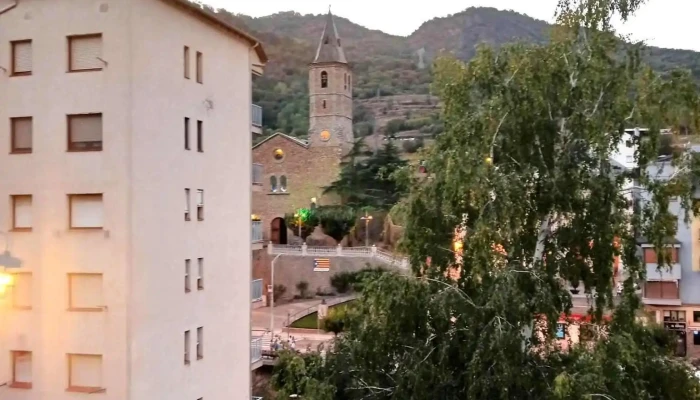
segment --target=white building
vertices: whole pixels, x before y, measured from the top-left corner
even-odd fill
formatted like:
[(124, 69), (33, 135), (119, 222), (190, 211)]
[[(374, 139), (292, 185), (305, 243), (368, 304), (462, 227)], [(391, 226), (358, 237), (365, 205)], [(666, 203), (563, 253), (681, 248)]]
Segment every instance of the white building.
[(83, 398), (86, 394), (105, 400), (250, 400), (251, 196), (251, 74), (259, 74), (267, 58), (258, 41), (184, 0), (0, 0), (0, 231), (9, 231), (12, 254), (24, 260), (13, 285), (0, 302), (0, 400), (58, 400)]

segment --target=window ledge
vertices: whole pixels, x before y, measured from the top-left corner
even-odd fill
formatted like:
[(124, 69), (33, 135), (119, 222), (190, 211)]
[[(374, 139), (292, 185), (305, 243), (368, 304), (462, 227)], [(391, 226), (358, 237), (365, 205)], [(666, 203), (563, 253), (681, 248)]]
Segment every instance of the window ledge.
[(68, 309), (67, 307), (67, 311), (72, 312), (103, 312), (105, 308), (101, 307), (69, 307)]
[(103, 150), (102, 148), (98, 149), (70, 149), (70, 148), (66, 150), (68, 153), (73, 153), (92, 152), (102, 152)]
[(269, 193), (268, 194), (268, 195), (272, 195), (273, 196), (278, 195), (282, 196), (291, 194), (288, 192), (271, 192)]
[(105, 229), (102, 227), (69, 227), (69, 231), (102, 231)]
[(32, 75), (32, 74), (31, 70), (26, 72), (15, 72), (10, 75), (10, 77), (30, 76)]
[(32, 228), (30, 227), (28, 228), (13, 228), (9, 231), (12, 232), (31, 232), (32, 230)]
[(32, 154), (32, 149), (25, 149), (27, 150), (21, 149), (14, 149), (16, 150), (11, 150), (9, 154)]
[(105, 393), (106, 389), (105, 388), (97, 387), (91, 387), (75, 386), (71, 386), (66, 389), (66, 392), (81, 393), (93, 394), (96, 393)]
[(102, 68), (91, 68), (89, 69), (71, 70), (67, 70), (67, 73), (75, 73), (90, 72), (101, 71), (104, 69)]
[(203, 358), (203, 356), (197, 356), (197, 360), (202, 360)]
[(9, 384), (10, 389), (11, 388), (18, 389), (32, 389), (32, 383), (26, 382), (13, 382)]
[(14, 310), (23, 311), (28, 311), (32, 310), (32, 306), (14, 306), (12, 307)]

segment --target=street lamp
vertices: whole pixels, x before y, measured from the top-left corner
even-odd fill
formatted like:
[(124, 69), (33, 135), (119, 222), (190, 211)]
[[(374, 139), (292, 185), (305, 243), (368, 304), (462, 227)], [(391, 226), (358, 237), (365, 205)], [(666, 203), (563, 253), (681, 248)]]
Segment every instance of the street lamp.
[(270, 323), (271, 341), (274, 337), (274, 277), (275, 265), (278, 258), (283, 254), (277, 254), (271, 263), (271, 283), (270, 288), (271, 286), (270, 295)]
[(365, 215), (366, 216), (361, 217), (361, 220), (365, 221), (365, 247), (369, 247), (369, 233), (368, 226), (370, 222), (373, 218), (371, 215), (370, 216), (366, 210)]
[(0, 267), (2, 267), (3, 272), (0, 272), (0, 294), (3, 294), (9, 286), (11, 286), (13, 281), (12, 276), (4, 271), (7, 269), (18, 268), (22, 266), (22, 261), (17, 258), (12, 256), (9, 250), (9, 238), (6, 233), (0, 231), (0, 235), (2, 235), (5, 239), (5, 248), (4, 252), (0, 253)]
[(294, 214), (294, 218), (296, 219), (298, 226), (298, 235), (300, 238), (301, 240), (302, 236), (302, 218), (301, 213), (297, 212)]

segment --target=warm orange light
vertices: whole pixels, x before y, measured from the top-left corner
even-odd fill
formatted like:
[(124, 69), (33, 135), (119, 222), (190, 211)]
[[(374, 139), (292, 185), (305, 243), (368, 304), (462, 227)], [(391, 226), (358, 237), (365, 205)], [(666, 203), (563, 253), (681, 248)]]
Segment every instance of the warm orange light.
[(463, 249), (463, 241), (459, 241), (459, 240), (454, 242), (454, 251), (461, 254), (461, 253)]
[(0, 273), (0, 294), (3, 294), (9, 286), (11, 286), (13, 282), (13, 278), (12, 275), (5, 273)]

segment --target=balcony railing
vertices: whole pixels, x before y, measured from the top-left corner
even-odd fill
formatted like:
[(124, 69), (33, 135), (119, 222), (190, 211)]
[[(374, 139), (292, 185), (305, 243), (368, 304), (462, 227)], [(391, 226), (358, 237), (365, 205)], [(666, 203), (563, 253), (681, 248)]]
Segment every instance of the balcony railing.
[(256, 163), (252, 164), (252, 184), (255, 185), (262, 185), (263, 173), (263, 166), (264, 165)]
[(263, 239), (263, 232), (262, 221), (251, 221), (252, 223), (252, 242), (261, 242)]
[(258, 338), (253, 338), (251, 341), (251, 364), (252, 364), (262, 359), (262, 337), (256, 337)]
[(261, 279), (256, 279), (258, 280), (254, 280), (251, 282), (252, 286), (251, 288), (252, 298), (252, 302), (257, 302), (262, 301), (263, 295), (263, 280)]
[(252, 125), (256, 127), (262, 127), (262, 107), (254, 104), (252, 104)]

